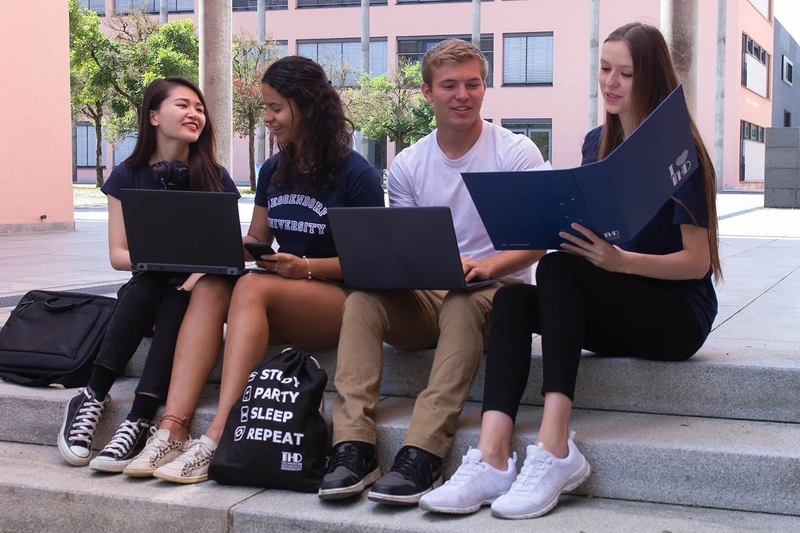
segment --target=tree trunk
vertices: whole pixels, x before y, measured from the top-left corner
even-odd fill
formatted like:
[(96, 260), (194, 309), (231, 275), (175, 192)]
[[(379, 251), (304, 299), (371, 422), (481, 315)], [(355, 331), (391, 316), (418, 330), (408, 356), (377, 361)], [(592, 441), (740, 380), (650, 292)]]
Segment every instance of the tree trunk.
[(395, 155), (399, 154), (402, 150), (403, 149), (404, 135), (402, 134), (397, 134), (394, 139), (395, 145), (395, 151), (396, 149)]
[(102, 111), (95, 116), (96, 147), (96, 186), (99, 188), (103, 186), (104, 182), (102, 159), (102, 145), (103, 141), (102, 134)]
[(248, 146), (249, 176), (251, 192), (255, 192), (256, 188), (255, 159), (255, 147), (256, 123), (255, 118), (251, 116), (249, 121)]

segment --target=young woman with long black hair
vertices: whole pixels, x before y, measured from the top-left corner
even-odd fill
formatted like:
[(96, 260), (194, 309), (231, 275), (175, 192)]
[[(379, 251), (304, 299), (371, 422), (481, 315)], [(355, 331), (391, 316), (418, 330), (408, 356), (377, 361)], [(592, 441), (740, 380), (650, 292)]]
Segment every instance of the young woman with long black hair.
[[(134, 272), (132, 279), (119, 290), (117, 307), (111, 319), (87, 386), (69, 402), (58, 440), (58, 447), (63, 457), (71, 464), (109, 472), (120, 472), (143, 448), (154, 427), (152, 421), (158, 407), (166, 399), (177, 336), (189, 301), (189, 293), (200, 275), (145, 272)], [(124, 188), (238, 192), (227, 171), (217, 163), (214, 148), (214, 132), (202, 93), (191, 81), (179, 77), (153, 80), (145, 91), (135, 148), (130, 157), (114, 168), (102, 189), (108, 199), (109, 220), (108, 225), (110, 262), (116, 270), (132, 270), (119, 193)], [(97, 425), (109, 398), (108, 393), (117, 377), (122, 374), (144, 335), (153, 333), (153, 340), (130, 412), (106, 447), (90, 462), (92, 446)]]

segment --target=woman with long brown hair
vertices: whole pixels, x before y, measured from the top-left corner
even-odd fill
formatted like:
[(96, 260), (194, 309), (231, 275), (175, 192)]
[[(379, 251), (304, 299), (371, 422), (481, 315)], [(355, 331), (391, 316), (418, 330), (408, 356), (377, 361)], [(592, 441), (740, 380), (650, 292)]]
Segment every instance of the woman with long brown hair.
[[(557, 504), (560, 493), (573, 490), (589, 477), (592, 468), (575, 445), (569, 424), (581, 349), (609, 356), (630, 356), (662, 361), (678, 361), (690, 358), (703, 345), (718, 310), (712, 277), (721, 277), (717, 232), (715, 173), (695, 123), (690, 121), (700, 166), (633, 240), (615, 247), (577, 223), (571, 226), (585, 238), (561, 232), (563, 250), (543, 256), (536, 270), (537, 285), (504, 286), (495, 294), (486, 373), (481, 432), (477, 448), (469, 450), (457, 472), (445, 485), (423, 497), (419, 507), (431, 511), (469, 514), (490, 503), (493, 515), (505, 518), (533, 518), (545, 514)], [(583, 165), (608, 156), (680, 83), (663, 36), (654, 26), (633, 22), (614, 31), (606, 40), (601, 52), (599, 83), (606, 110), (605, 125), (588, 133), (583, 144)], [(542, 334), (544, 412), (535, 443), (527, 446), (527, 455), (519, 475), (509, 449), (515, 420), (529, 374), (532, 332)]]
[[(207, 480), (208, 465), (222, 434), (229, 411), (244, 389), (249, 374), (256, 363), (265, 357), (268, 344), (290, 343), (305, 349), (330, 348), (338, 343), (345, 293), (338, 282), (343, 277), (328, 223), (327, 209), (331, 207), (384, 206), (384, 195), (378, 171), (351, 148), (353, 128), (338, 94), (317, 62), (298, 56), (289, 56), (272, 63), (262, 78), (262, 96), (266, 108), (264, 120), (279, 144), (280, 152), (266, 161), (260, 170), (252, 221), (243, 242), (270, 243), (275, 239), (281, 247), (278, 253), (255, 258), (266, 273), (249, 273), (232, 283), (230, 277), (206, 276), (198, 282), (186, 315), (196, 327), (181, 329), (164, 418), (152, 441), (124, 471), (131, 476), (156, 476), (177, 483), (195, 483)], [(187, 443), (189, 423), (203, 388), (219, 357), (224, 322), (228, 321), (219, 402), (216, 416), (204, 435)]]
[[(66, 407), (65, 418), (58, 439), (58, 447), (65, 460), (76, 466), (90, 465), (92, 469), (109, 472), (121, 472), (143, 448), (154, 429), (152, 420), (158, 408), (166, 398), (177, 337), (189, 300), (189, 293), (200, 274), (134, 272), (132, 279), (118, 291), (118, 301), (93, 368), (88, 384)], [(218, 164), (215, 156), (213, 127), (201, 92), (191, 81), (178, 77), (168, 77), (150, 82), (144, 94), (136, 144), (132, 154), (122, 164), (115, 167), (102, 189), (108, 198), (109, 261), (116, 270), (132, 270), (119, 193), (121, 189), (158, 189), (238, 192), (227, 171)], [(109, 398), (108, 393), (117, 377), (121, 376), (143, 336), (152, 333), (153, 340), (130, 412), (112, 439), (90, 463), (95, 430)]]

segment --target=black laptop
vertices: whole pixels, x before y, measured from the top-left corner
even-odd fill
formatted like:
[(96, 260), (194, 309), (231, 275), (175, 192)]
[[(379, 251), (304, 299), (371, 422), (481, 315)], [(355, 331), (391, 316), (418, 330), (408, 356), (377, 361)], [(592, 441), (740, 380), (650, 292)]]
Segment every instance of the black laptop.
[(236, 275), (242, 274), (245, 268), (241, 229), (236, 193), (157, 190), (121, 189), (120, 194), (126, 233), (133, 270), (173, 272), (185, 272)]
[(495, 283), (496, 279), (465, 283), (457, 241), (449, 207), (350, 207), (345, 208), (330, 208), (328, 212), (331, 228), (346, 286), (361, 289), (393, 289), (468, 290)]

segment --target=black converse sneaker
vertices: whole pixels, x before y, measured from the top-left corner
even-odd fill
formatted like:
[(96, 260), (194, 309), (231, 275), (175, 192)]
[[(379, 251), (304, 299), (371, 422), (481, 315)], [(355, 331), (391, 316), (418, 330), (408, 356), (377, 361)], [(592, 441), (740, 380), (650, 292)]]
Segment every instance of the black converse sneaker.
[(419, 448), (411, 446), (404, 446), (398, 453), (390, 472), (375, 482), (368, 496), (369, 500), (381, 503), (400, 505), (416, 505), (423, 495), (438, 487), (442, 484), (442, 459), (437, 456)]
[(87, 386), (76, 396), (70, 401), (66, 408), (65, 418), (58, 439), (58, 447), (62, 456), (66, 461), (75, 466), (86, 466), (90, 461), (93, 438), (99, 419), (110, 396), (106, 396), (104, 401), (98, 401), (94, 392)]
[(118, 428), (113, 438), (89, 464), (91, 469), (104, 472), (120, 473), (142, 450), (146, 444), (147, 440), (156, 430), (150, 420), (140, 419), (135, 422), (125, 420)]
[(378, 464), (375, 445), (355, 441), (338, 443), (334, 448), (330, 457), (328, 469), (318, 493), (320, 499), (341, 499), (360, 494), (380, 477), (380, 472)]

